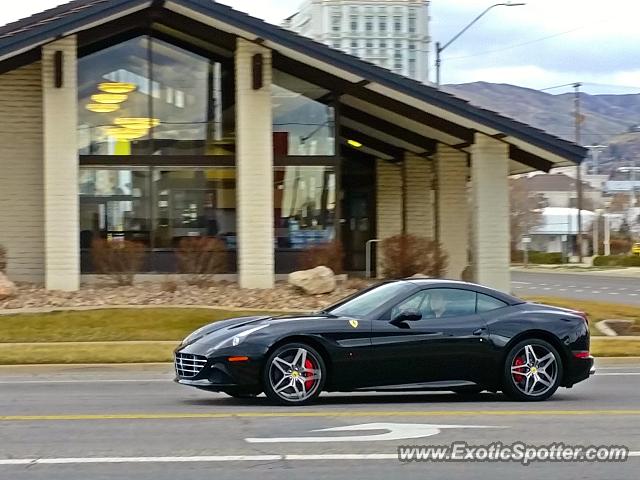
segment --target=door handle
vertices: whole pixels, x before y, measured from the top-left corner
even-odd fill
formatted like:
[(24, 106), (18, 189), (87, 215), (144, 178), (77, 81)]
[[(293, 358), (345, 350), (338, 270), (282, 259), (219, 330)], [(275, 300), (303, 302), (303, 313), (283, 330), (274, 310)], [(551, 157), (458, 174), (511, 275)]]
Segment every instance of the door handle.
[(478, 336), (482, 335), (486, 332), (486, 328), (484, 327), (483, 327), (476, 329), (473, 333), (473, 335)]

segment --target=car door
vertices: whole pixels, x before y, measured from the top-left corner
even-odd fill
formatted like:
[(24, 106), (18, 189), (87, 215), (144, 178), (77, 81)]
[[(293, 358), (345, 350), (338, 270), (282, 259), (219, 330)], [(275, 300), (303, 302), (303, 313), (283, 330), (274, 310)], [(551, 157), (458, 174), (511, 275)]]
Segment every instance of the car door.
[[(372, 344), (375, 368), (378, 373), (380, 385), (397, 385), (443, 381), (476, 381), (482, 377), (482, 369), (487, 366), (490, 350), (484, 316), (477, 312), (477, 294), (474, 290), (463, 288), (432, 288), (423, 289), (401, 301), (372, 324)], [(405, 310), (416, 310), (423, 315), (420, 320), (397, 323), (392, 322), (396, 315)]]

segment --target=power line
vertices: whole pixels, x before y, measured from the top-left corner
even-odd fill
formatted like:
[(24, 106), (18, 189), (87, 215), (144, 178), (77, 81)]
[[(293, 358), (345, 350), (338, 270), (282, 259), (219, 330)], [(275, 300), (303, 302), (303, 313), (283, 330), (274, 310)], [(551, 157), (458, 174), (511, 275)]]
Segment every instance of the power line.
[(586, 24), (573, 29), (542, 37), (534, 39), (524, 42), (507, 46), (497, 49), (480, 52), (475, 54), (455, 57), (449, 57), (445, 59), (448, 61), (466, 59), (475, 57), (485, 55), (496, 53), (525, 46), (544, 41), (566, 35), (582, 29), (593, 24)]

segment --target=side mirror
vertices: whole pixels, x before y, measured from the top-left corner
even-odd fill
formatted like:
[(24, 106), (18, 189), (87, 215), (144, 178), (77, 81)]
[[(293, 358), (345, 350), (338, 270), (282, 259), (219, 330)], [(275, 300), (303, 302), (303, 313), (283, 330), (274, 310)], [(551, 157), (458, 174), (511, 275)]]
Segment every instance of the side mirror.
[(395, 325), (402, 324), (400, 323), (406, 322), (417, 321), (422, 319), (422, 314), (417, 310), (404, 310), (398, 314), (392, 319), (391, 323)]

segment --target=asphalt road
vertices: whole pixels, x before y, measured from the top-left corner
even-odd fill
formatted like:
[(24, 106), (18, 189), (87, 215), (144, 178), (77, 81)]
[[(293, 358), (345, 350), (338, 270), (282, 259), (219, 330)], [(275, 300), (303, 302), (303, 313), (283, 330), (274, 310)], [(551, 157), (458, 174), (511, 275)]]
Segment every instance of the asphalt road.
[[(509, 474), (515, 478), (635, 478), (640, 467), (640, 359), (617, 363), (599, 363), (597, 375), (570, 390), (561, 389), (551, 401), (532, 404), (509, 402), (502, 395), (482, 394), (466, 398), (447, 393), (415, 394), (324, 394), (317, 405), (298, 408), (273, 407), (263, 397), (241, 401), (172, 384), (170, 369), (166, 365), (139, 367), (0, 367), (0, 479), (92, 480), (116, 478), (166, 480), (259, 478), (263, 480), (288, 478), (364, 478), (374, 479), (403, 478), (495, 479)], [(568, 445), (625, 445), (639, 454), (623, 463), (537, 463), (525, 467), (517, 463), (401, 463), (395, 457), (398, 445), (443, 445), (462, 440), (474, 445), (519, 441), (539, 445), (562, 441)], [(397, 426), (367, 426), (372, 423), (398, 423), (404, 432), (408, 423), (424, 430), (424, 425), (451, 425), (430, 437), (376, 441), (373, 436), (392, 432)], [(362, 441), (277, 441), (269, 443), (249, 443), (246, 438), (369, 436)], [(350, 432), (311, 432), (322, 429), (366, 424)]]
[(640, 278), (616, 276), (606, 276), (598, 274), (547, 273), (511, 271), (512, 291), (518, 296), (551, 296), (565, 298), (600, 301), (633, 305), (640, 305)]

